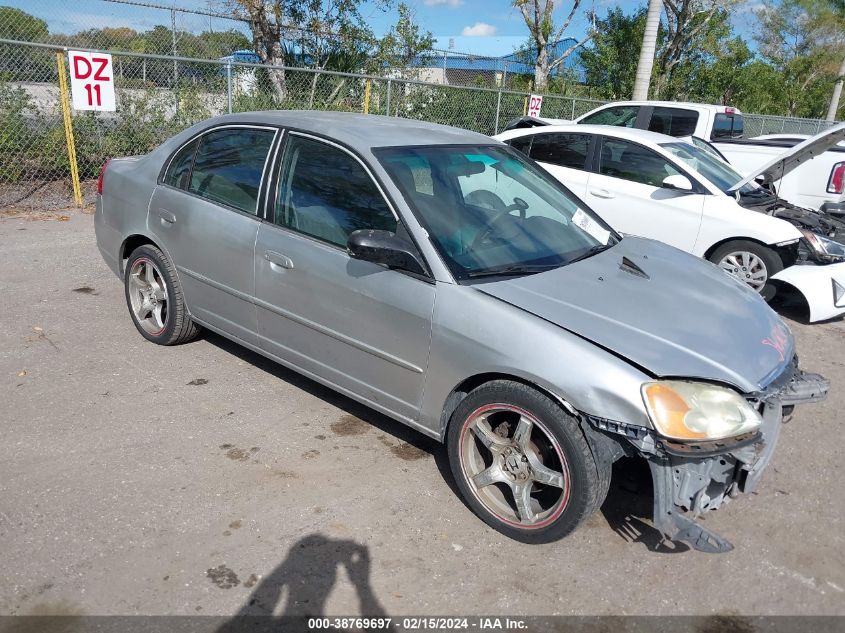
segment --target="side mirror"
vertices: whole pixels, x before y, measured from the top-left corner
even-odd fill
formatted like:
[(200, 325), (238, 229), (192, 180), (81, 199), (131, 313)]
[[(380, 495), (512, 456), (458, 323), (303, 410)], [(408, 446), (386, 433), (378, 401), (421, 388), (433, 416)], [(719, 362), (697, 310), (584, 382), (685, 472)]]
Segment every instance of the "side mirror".
[(668, 189), (686, 192), (690, 192), (693, 190), (693, 186), (691, 182), (687, 177), (680, 174), (675, 174), (666, 177), (662, 182), (662, 187)]
[(347, 243), (347, 252), (352, 258), (384, 265), (388, 267), (403, 270), (422, 275), (426, 274), (423, 266), (417, 257), (415, 248), (411, 243), (389, 231), (363, 229), (354, 231), (349, 235)]

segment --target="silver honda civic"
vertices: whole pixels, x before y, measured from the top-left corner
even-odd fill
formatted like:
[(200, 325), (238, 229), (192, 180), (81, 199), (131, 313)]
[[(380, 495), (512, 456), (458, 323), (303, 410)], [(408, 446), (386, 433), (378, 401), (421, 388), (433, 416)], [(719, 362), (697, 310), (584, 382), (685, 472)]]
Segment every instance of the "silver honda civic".
[(537, 544), (566, 536), (602, 505), (608, 490), (612, 464), (623, 455), (647, 460), (654, 483), (653, 523), (666, 536), (703, 551), (727, 551), (731, 543), (698, 524), (694, 518), (754, 489), (773, 452), (783, 417), (797, 404), (825, 398), (828, 381), (799, 369), (791, 331), (757, 294), (707, 262), (652, 240), (621, 236), (564, 187), (519, 152), (480, 134), (418, 121), (355, 114), (279, 111), (222, 116), (194, 125), (143, 157), (110, 160), (101, 172), (95, 222), (98, 248), (109, 267), (123, 280), (129, 313), (142, 337), (162, 346), (188, 342), (205, 327), (445, 443), (455, 480), (468, 505), (491, 527), (516, 540)]

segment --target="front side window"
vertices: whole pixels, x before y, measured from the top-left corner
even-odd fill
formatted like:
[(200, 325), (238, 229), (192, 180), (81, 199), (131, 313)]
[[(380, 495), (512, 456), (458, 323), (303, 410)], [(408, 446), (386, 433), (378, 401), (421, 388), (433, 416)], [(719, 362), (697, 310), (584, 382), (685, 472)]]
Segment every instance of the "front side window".
[(619, 126), (631, 128), (635, 126), (636, 121), (640, 108), (639, 106), (612, 106), (601, 110), (582, 119), (578, 122), (584, 124)]
[(648, 127), (649, 131), (663, 134), (675, 137), (682, 137), (694, 135), (699, 116), (698, 112), (692, 110), (666, 107), (654, 107)]
[[(723, 192), (727, 193), (744, 178), (730, 165), (719, 159), (709, 152), (703, 150), (698, 147), (681, 142), (661, 144), (665, 150), (684, 163), (691, 169), (699, 173), (712, 183)], [(759, 188), (754, 184), (748, 183), (741, 188), (741, 193), (750, 193)]]
[(213, 202), (223, 204), (246, 213), (257, 214), (257, 200), (266, 159), (274, 137), (274, 131), (243, 128), (226, 128), (207, 133), (200, 138), (190, 178), (189, 191)]
[[(428, 233), (433, 243), (457, 279), (467, 279), (488, 276), (529, 274), (565, 265), (572, 261), (611, 246), (618, 241), (618, 235), (544, 171), (536, 167), (519, 152), (504, 146), (424, 146), (376, 149), (375, 153)], [(412, 166), (427, 170), (433, 189), (432, 195), (415, 189), (411, 172)]]
[(681, 173), (671, 163), (655, 152), (645, 147), (625, 140), (604, 138), (600, 155), (599, 173), (604, 175), (654, 187), (661, 187), (664, 179), (669, 176)]
[(560, 166), (581, 170), (585, 168), (590, 142), (590, 137), (582, 134), (554, 133), (536, 134), (531, 145), (530, 155), (534, 160)]
[[(275, 222), (279, 225), (344, 248), (349, 236), (354, 230), (371, 229), (397, 232), (397, 221), (374, 182), (358, 161), (345, 151), (319, 141), (294, 135), (288, 140), (282, 166), (280, 186), (275, 208)], [(426, 190), (425, 173), (418, 173), (416, 177), (409, 167), (410, 186)]]
[(182, 189), (187, 189), (198, 140), (194, 140), (180, 149), (172, 159), (165, 174), (163, 182), (168, 185)]

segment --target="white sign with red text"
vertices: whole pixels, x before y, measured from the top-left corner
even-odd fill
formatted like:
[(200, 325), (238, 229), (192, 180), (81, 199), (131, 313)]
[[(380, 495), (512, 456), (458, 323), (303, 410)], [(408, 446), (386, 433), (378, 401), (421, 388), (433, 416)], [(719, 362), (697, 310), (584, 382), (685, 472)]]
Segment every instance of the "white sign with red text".
[(541, 95), (535, 95), (531, 94), (529, 98), (528, 112), (528, 116), (537, 118), (541, 116), (540, 115), (543, 98)]
[(89, 110), (102, 111), (116, 111), (116, 106), (112, 58), (110, 54), (69, 51), (68, 56), (71, 80), (72, 103), (74, 110), (81, 111)]

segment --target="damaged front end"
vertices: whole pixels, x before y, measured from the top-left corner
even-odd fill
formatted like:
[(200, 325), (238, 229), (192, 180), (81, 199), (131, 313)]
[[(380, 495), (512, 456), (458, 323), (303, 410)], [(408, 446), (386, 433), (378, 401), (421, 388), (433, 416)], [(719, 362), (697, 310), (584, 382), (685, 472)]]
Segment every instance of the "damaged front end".
[(796, 359), (766, 390), (746, 396), (747, 401), (759, 414), (762, 421), (757, 431), (726, 439), (707, 441), (675, 441), (643, 428), (590, 418), (594, 427), (607, 434), (604, 438), (626, 436), (628, 445), (626, 452), (630, 454), (630, 448), (648, 461), (654, 487), (653, 524), (668, 540), (681, 541), (702, 552), (719, 553), (733, 550), (732, 544), (695, 521), (701, 514), (717, 509), (740, 494), (753, 492), (776, 447), (781, 424), (788, 420), (795, 405), (823, 400), (827, 394), (829, 381), (820, 375), (805, 373), (798, 368)]

